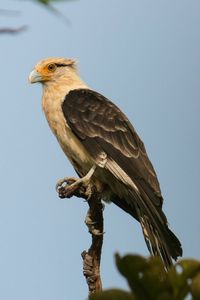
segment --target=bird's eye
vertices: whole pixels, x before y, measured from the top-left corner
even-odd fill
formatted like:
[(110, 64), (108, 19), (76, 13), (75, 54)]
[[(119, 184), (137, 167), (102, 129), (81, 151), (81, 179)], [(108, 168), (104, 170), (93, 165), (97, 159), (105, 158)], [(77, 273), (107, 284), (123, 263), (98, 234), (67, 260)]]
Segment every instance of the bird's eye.
[(55, 71), (56, 67), (56, 65), (54, 64), (49, 64), (48, 66), (48, 70), (51, 72)]

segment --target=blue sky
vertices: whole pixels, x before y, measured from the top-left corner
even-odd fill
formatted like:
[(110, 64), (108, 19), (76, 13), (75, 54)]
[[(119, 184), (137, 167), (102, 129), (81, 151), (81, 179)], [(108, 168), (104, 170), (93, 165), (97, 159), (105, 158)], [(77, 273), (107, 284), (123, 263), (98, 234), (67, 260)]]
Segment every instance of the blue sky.
[[(41, 110), (41, 86), (29, 85), (27, 79), (29, 73), (39, 59), (51, 56), (60, 56), (76, 58), (79, 62), (80, 74), (90, 87), (100, 92), (112, 100), (126, 113), (144, 142), (158, 175), (165, 201), (164, 206), (171, 228), (179, 237), (183, 245), (184, 257), (199, 258), (200, 242), (199, 233), (200, 225), (199, 210), (200, 162), (199, 158), (200, 148), (200, 87), (200, 20), (199, 16), (200, 2), (196, 0), (141, 0), (109, 0), (94, 1), (84, 0), (58, 3), (57, 8), (71, 20), (68, 26), (40, 6), (28, 1), (1, 1), (0, 8), (15, 9), (21, 12), (21, 16), (11, 17), (0, 15), (0, 27), (28, 25), (28, 29), (19, 35), (12, 36), (0, 35), (1, 91), (1, 116), (0, 120), (1, 136), (0, 177), (1, 182), (0, 237), (0, 298), (6, 300), (17, 299), (24, 300), (87, 299), (87, 288), (82, 273), (81, 252), (90, 246), (90, 237), (84, 224), (84, 220), (87, 209), (87, 204), (76, 198), (62, 201), (57, 197), (54, 186), (58, 179), (75, 173), (63, 154), (49, 128)], [(116, 271), (113, 255), (117, 252), (121, 254), (130, 253), (148, 254), (138, 223), (114, 205), (107, 205), (104, 212), (105, 224), (105, 232), (102, 259), (102, 278), (104, 287), (118, 287), (127, 288), (126, 283)]]

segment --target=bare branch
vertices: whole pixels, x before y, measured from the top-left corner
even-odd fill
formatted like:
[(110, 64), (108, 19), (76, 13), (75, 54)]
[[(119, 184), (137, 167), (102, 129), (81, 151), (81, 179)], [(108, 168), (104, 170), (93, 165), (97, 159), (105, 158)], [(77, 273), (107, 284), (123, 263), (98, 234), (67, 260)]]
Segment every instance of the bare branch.
[(103, 242), (103, 207), (100, 196), (96, 191), (96, 190), (93, 186), (93, 190), (91, 196), (88, 201), (89, 209), (85, 222), (92, 236), (92, 243), (88, 251), (84, 251), (82, 254), (83, 262), (83, 273), (86, 278), (87, 284), (88, 284), (89, 294), (102, 290), (102, 285), (100, 273), (101, 254)]
[[(83, 273), (85, 277), (88, 286), (89, 294), (91, 294), (102, 290), (102, 285), (100, 273), (100, 268), (101, 256), (103, 241), (103, 206), (100, 195), (96, 190), (95, 186), (89, 186), (90, 192), (90, 196), (88, 200), (88, 195), (87, 191), (88, 187), (79, 186), (77, 190), (72, 193), (72, 189), (70, 189), (70, 180), (71, 179), (67, 180), (68, 185), (58, 185), (57, 188), (58, 194), (60, 198), (68, 198), (74, 195), (81, 198), (86, 199), (89, 206), (89, 210), (87, 214), (85, 222), (88, 227), (89, 231), (92, 236), (92, 243), (88, 251), (82, 251), (83, 265)], [(71, 183), (74, 182), (74, 177), (71, 181)]]

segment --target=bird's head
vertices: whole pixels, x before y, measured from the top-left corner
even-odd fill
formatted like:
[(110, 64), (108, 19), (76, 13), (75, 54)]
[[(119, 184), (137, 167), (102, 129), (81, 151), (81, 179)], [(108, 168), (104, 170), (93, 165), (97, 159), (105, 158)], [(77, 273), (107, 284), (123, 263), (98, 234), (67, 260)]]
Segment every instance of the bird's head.
[(75, 60), (63, 58), (49, 58), (43, 60), (36, 64), (36, 65), (29, 75), (29, 82), (31, 83), (35, 83), (39, 82), (45, 85), (47, 83), (52, 82), (56, 82), (60, 79), (67, 79), (71, 81), (75, 80), (77, 76), (76, 64)]

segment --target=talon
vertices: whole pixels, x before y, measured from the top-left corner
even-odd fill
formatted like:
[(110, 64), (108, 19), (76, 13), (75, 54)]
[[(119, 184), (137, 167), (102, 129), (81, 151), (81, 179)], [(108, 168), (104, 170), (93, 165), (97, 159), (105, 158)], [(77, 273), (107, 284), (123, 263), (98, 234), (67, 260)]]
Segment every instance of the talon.
[(86, 199), (86, 200), (90, 198), (92, 193), (92, 189), (90, 184), (90, 180), (96, 168), (95, 164), (84, 177), (78, 179), (71, 177), (67, 177), (62, 179), (57, 182), (56, 186), (56, 190), (58, 193), (60, 198), (69, 198), (73, 196), (74, 195), (78, 197), (82, 197)]
[(75, 183), (77, 179), (73, 177), (65, 177), (65, 178), (58, 180), (57, 184), (56, 185), (56, 190), (59, 194), (59, 190), (62, 188), (66, 188), (65, 187), (70, 185), (74, 183), (74, 181)]
[(68, 183), (63, 179), (60, 179), (56, 184), (56, 191), (59, 192), (59, 189), (62, 188), (64, 183)]
[(76, 178), (72, 177), (65, 177), (57, 182), (56, 186), (56, 190), (60, 198), (69, 198), (73, 196), (82, 197), (85, 195), (85, 191), (84, 186), (80, 186), (83, 184), (81, 179)]

